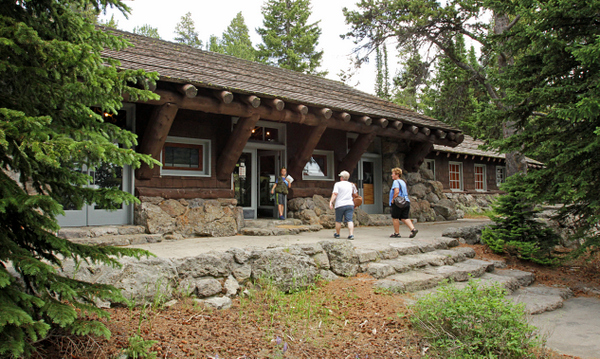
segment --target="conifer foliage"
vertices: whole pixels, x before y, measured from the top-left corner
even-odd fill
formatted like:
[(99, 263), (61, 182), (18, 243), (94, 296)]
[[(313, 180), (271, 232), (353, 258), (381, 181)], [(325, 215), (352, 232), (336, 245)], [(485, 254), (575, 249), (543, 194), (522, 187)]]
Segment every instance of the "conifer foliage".
[(317, 51), (318, 40), (322, 32), (317, 22), (309, 25), (308, 20), (311, 14), (310, 0), (267, 0), (262, 8), (263, 16), (263, 27), (256, 29), (264, 42), (258, 46), (258, 59), (263, 62), (302, 73), (323, 76), (328, 72), (318, 71), (324, 51)]
[(44, 337), (52, 327), (61, 327), (77, 334), (110, 334), (100, 322), (82, 320), (86, 313), (107, 316), (93, 304), (96, 299), (122, 300), (118, 290), (111, 286), (86, 283), (62, 276), (59, 271), (65, 261), (101, 263), (118, 266), (117, 258), (124, 255), (140, 256), (147, 253), (138, 250), (80, 245), (57, 237), (58, 226), (55, 217), (63, 212), (61, 203), (79, 207), (86, 203), (95, 203), (105, 208), (117, 208), (122, 203), (136, 201), (135, 197), (116, 188), (95, 189), (87, 186), (90, 177), (72, 169), (81, 166), (96, 167), (105, 163), (139, 166), (141, 160), (152, 164), (150, 157), (138, 154), (130, 148), (137, 142), (134, 135), (103, 119), (91, 106), (113, 115), (122, 105), (122, 93), (128, 93), (133, 100), (155, 98), (150, 92), (133, 88), (126, 85), (139, 81), (156, 80), (156, 74), (149, 75), (141, 71), (116, 71), (117, 62), (101, 57), (104, 48), (119, 49), (127, 46), (125, 41), (95, 27), (94, 22), (83, 14), (90, 4), (98, 11), (109, 5), (127, 13), (127, 7), (117, 0), (77, 1), (33, 1), (22, 0), (0, 2), (0, 301), (0, 357), (20, 357), (30, 352), (32, 342)]

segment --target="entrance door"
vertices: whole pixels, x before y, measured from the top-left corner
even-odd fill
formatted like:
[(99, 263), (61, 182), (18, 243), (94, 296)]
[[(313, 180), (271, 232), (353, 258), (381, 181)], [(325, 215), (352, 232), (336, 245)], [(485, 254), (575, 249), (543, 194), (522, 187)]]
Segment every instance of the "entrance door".
[(275, 195), (271, 193), (271, 189), (275, 183), (276, 178), (278, 177), (282, 166), (281, 151), (258, 150), (258, 206), (257, 217), (268, 218), (278, 218), (278, 213), (275, 204)]
[(238, 161), (234, 170), (233, 176), (234, 194), (239, 206), (243, 207), (244, 219), (255, 219), (257, 214), (256, 197), (257, 176), (256, 175), (256, 150), (243, 151)]
[(381, 161), (378, 155), (370, 155), (366, 154), (360, 160), (356, 169), (353, 173), (350, 180), (356, 184), (360, 194), (363, 198), (363, 203), (360, 208), (370, 214), (375, 214), (382, 213), (383, 208), (382, 203), (382, 196)]
[[(80, 209), (70, 208), (65, 208), (65, 215), (57, 218), (61, 227), (76, 226), (115, 225), (123, 225), (132, 223), (133, 211), (133, 204), (122, 204), (121, 208), (114, 210), (107, 210), (95, 204), (85, 205)], [(123, 191), (132, 193), (132, 171), (130, 166), (122, 167), (110, 164), (104, 164), (97, 168), (93, 169), (82, 166), (78, 171), (85, 173), (92, 177), (92, 181), (87, 186), (94, 188), (111, 188), (116, 187)]]

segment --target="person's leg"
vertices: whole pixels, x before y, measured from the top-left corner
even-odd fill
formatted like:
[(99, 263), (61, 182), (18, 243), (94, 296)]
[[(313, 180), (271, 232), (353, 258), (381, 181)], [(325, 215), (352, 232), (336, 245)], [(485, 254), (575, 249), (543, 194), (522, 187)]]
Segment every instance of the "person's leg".
[(283, 204), (279, 204), (278, 207), (279, 212), (279, 216), (282, 217), (283, 215), (284, 210), (284, 206)]
[[(406, 225), (407, 225), (410, 230), (413, 231), (415, 227), (414, 226), (412, 223), (413, 222), (409, 219), (401, 219), (402, 222)], [(399, 224), (398, 222), (398, 226), (399, 228)]]
[(338, 234), (339, 236), (341, 229), (341, 222), (336, 222), (335, 225), (336, 234)]
[(353, 222), (348, 222), (347, 225), (348, 225), (349, 233), (350, 236), (353, 236), (354, 231), (354, 227)]
[(394, 232), (395, 234), (399, 234), (400, 222), (400, 220), (395, 218), (393, 218), (393, 224)]
[(353, 218), (353, 213), (354, 211), (353, 206), (348, 206), (345, 214), (347, 224), (349, 232), (349, 236), (353, 236), (354, 229)]

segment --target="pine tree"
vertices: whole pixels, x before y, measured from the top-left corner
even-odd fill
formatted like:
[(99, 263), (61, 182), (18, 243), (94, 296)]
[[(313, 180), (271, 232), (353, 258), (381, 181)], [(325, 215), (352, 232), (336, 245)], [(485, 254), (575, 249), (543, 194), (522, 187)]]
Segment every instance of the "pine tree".
[[(120, 300), (123, 296), (112, 286), (86, 283), (62, 276), (59, 271), (65, 261), (100, 263), (118, 266), (118, 257), (125, 255), (141, 256), (143, 251), (111, 247), (90, 247), (59, 238), (54, 234), (60, 229), (55, 218), (64, 212), (62, 204), (80, 207), (85, 203), (95, 203), (105, 208), (117, 208), (124, 202), (137, 201), (134, 196), (113, 188), (94, 189), (87, 186), (90, 177), (73, 169), (83, 165), (94, 168), (104, 163), (139, 166), (140, 161), (156, 163), (148, 156), (138, 154), (131, 148), (137, 143), (135, 135), (103, 119), (91, 106), (115, 115), (122, 105), (122, 94), (128, 93), (133, 100), (155, 98), (150, 92), (128, 87), (128, 83), (147, 79), (144, 71), (117, 70), (117, 62), (100, 56), (103, 49), (120, 49), (126, 47), (126, 41), (96, 28), (93, 20), (85, 15), (86, 5), (92, 4), (98, 10), (110, 5), (126, 13), (128, 8), (119, 0), (75, 1), (22, 1), (5, 1), (0, 4), (0, 156), (0, 286), (0, 357), (19, 357), (31, 352), (31, 343), (47, 335), (51, 327), (61, 327), (79, 335), (87, 334), (110, 335), (108, 329), (101, 322), (83, 320), (83, 316), (90, 313), (103, 317), (108, 315), (93, 304), (96, 299)], [(149, 75), (154, 82), (158, 75)]]
[(195, 24), (192, 18), (191, 12), (187, 12), (186, 14), (181, 17), (180, 22), (177, 22), (175, 32), (176, 36), (174, 39), (176, 42), (188, 45), (197, 48), (202, 48), (202, 42), (199, 38), (199, 34), (195, 29)]
[(209, 37), (209, 41), (207, 45), (207, 50), (210, 51), (218, 53), (224, 53), (224, 50), (220, 40), (216, 35), (212, 35)]
[(161, 38), (158, 32), (158, 29), (153, 27), (152, 26), (148, 24), (144, 24), (144, 25), (138, 27), (134, 27), (133, 32), (133, 33), (153, 38), (159, 39)]
[(249, 34), (248, 26), (247, 28), (244, 18), (240, 11), (234, 18), (223, 34), (221, 44), (224, 53), (229, 55), (248, 60), (254, 61), (256, 57), (256, 51), (253, 46)]
[(417, 47), (413, 46), (404, 53), (405, 60), (402, 62), (403, 68), (401, 72), (394, 78), (394, 93), (392, 101), (396, 104), (410, 108), (416, 111), (420, 110), (419, 99), (419, 92), (420, 88), (427, 84), (427, 78), (429, 74), (429, 68), (430, 64), (422, 59)]
[(310, 0), (267, 0), (262, 9), (263, 17), (263, 27), (256, 29), (264, 42), (258, 46), (257, 60), (299, 72), (322, 76), (326, 75), (327, 71), (318, 71), (324, 51), (317, 51), (318, 40), (321, 33), (318, 23), (306, 24), (311, 14)]
[(389, 77), (387, 49), (384, 43), (383, 46), (376, 49), (376, 73), (375, 94), (379, 97), (383, 99), (390, 100), (391, 98), (389, 91)]

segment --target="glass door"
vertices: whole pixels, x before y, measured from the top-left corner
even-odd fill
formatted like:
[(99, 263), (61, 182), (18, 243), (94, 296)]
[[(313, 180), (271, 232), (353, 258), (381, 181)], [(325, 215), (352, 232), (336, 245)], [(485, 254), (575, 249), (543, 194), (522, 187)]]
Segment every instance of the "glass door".
[(234, 196), (237, 201), (239, 206), (243, 207), (244, 215), (244, 219), (255, 219), (257, 215), (256, 210), (256, 190), (257, 178), (255, 170), (256, 164), (256, 150), (252, 150), (248, 151), (244, 151), (238, 160), (233, 175)]
[(275, 198), (274, 194), (271, 194), (271, 190), (280, 171), (281, 167), (281, 151), (257, 150), (258, 162), (258, 207), (257, 216), (265, 218), (277, 218), (278, 215), (275, 204)]
[(360, 195), (363, 197), (363, 203), (360, 208), (370, 214), (375, 214), (382, 213), (383, 208), (382, 203), (382, 189), (381, 185), (382, 181), (381, 176), (381, 161), (378, 155), (364, 155), (361, 159), (350, 177), (350, 181), (356, 184)]

